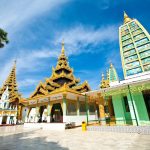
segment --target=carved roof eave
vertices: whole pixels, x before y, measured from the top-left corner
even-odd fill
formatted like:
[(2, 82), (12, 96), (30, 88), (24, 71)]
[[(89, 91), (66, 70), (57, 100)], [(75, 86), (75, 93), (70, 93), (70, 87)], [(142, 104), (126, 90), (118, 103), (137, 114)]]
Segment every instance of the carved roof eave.
[(19, 100), (19, 104), (21, 104), (25, 106), (29, 105), (28, 104), (28, 100), (23, 98), (20, 98)]
[(40, 88), (39, 91), (45, 95), (49, 94), (48, 93), (48, 91), (42, 88)]
[(55, 71), (57, 71), (61, 69), (65, 69), (71, 73), (73, 73), (73, 69), (72, 69), (68, 66), (61, 65), (63, 66), (61, 66), (57, 65)]
[(109, 84), (109, 80), (103, 80), (101, 83), (100, 87), (102, 88), (106, 88), (110, 86)]
[(58, 60), (59, 62), (62, 58), (66, 59), (67, 62), (68, 58), (65, 54), (61, 54), (58, 58)]
[(70, 86), (76, 85), (76, 80), (75, 79), (66, 85)]
[(73, 87), (72, 88), (76, 90), (84, 89), (86, 86), (88, 90), (92, 90), (91, 89), (87, 81), (85, 81), (85, 82), (79, 85), (77, 85)]
[(48, 77), (46, 80), (47, 85), (49, 83), (51, 86), (59, 88), (57, 87), (60, 87), (60, 85), (54, 82), (53, 82), (51, 78), (49, 79)]
[(46, 89), (46, 85), (44, 83), (40, 82), (37, 86), (35, 90), (30, 96), (30, 97), (34, 97), (34, 95), (36, 95), (40, 89), (41, 88)]
[(55, 90), (55, 88), (49, 85), (47, 85), (46, 88), (47, 90), (51, 90), (51, 91)]
[(66, 92), (64, 93), (69, 92), (73, 92), (71, 93), (82, 95), (82, 94), (74, 89), (70, 88), (69, 88), (67, 84), (63, 84), (65, 85), (61, 87), (54, 90), (55, 91), (50, 92), (50, 96), (52, 94), (53, 95), (54, 94), (61, 93), (61, 92), (63, 93)]
[(72, 80), (74, 80), (75, 77), (71, 74), (72, 75), (67, 75), (66, 73), (62, 72), (61, 74), (54, 76), (51, 77), (52, 80), (55, 80), (61, 78), (66, 78)]
[(21, 95), (17, 93), (13, 93), (9, 99), (9, 102), (13, 102), (18, 101), (21, 99)]

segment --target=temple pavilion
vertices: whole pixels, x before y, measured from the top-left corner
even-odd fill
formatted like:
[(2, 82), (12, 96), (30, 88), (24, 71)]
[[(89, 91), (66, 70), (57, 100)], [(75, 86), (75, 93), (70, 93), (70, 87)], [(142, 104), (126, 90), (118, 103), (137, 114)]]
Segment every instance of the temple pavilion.
[(0, 124), (16, 124), (17, 122), (17, 121), (21, 120), (21, 105), (19, 105), (21, 99), (21, 95), (18, 91), (16, 80), (16, 63), (15, 61), (14, 65), (11, 70), (9, 75), (3, 85), (1, 89), (0, 90)]
[(95, 101), (88, 101), (85, 92), (86, 92), (90, 91), (90, 87), (87, 81), (83, 82), (85, 83), (80, 83), (80, 79), (76, 78), (73, 73), (73, 69), (69, 67), (68, 59), (65, 54), (64, 43), (62, 43), (62, 47), (60, 57), (59, 55), (57, 63), (56, 68), (52, 67), (52, 73), (50, 77), (46, 78), (45, 82), (40, 82), (37, 86), (35, 90), (31, 95), (26, 101), (25, 106), (22, 113), (24, 119), (25, 116), (25, 122), (74, 122), (76, 125), (81, 124), (82, 121), (86, 120), (87, 114), (87, 106), (89, 111), (88, 112), (89, 118), (93, 120), (98, 119), (98, 106)]

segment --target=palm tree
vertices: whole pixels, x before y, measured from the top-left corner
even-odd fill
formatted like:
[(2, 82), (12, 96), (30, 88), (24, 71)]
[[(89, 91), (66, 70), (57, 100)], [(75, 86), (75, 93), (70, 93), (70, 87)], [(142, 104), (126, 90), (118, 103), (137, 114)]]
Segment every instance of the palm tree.
[(7, 32), (6, 32), (2, 29), (0, 27), (0, 48), (3, 48), (6, 42), (6, 44), (9, 42), (7, 38)]

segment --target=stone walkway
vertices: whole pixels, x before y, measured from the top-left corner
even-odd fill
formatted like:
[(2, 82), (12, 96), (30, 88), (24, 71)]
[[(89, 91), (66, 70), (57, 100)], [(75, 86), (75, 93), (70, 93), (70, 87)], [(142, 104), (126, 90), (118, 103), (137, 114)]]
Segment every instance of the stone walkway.
[(0, 150), (134, 150), (132, 149), (141, 150), (150, 150), (150, 135), (144, 135), (132, 133), (114, 133), (100, 132), (92, 131), (82, 132), (80, 128), (73, 129), (64, 131), (56, 131), (58, 132), (50, 131), (25, 129), (23, 126), (16, 126), (12, 127), (0, 127)]

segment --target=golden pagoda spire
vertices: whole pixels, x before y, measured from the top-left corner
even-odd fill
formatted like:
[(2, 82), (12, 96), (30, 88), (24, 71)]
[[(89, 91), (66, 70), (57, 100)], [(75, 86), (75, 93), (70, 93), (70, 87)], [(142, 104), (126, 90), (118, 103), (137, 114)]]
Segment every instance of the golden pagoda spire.
[(114, 67), (113, 66), (112, 62), (111, 64), (110, 62), (110, 68)]
[(62, 48), (61, 53), (64, 54), (65, 53), (64, 44), (64, 40), (63, 38), (62, 44)]
[(6, 83), (11, 83), (8, 81), (12, 80), (10, 81), (14, 81), (15, 84), (16, 82), (16, 62), (18, 61), (14, 60), (14, 64), (7, 79), (5, 82)]
[(100, 87), (101, 88), (105, 87), (104, 86), (104, 73), (103, 72), (101, 76), (102, 76)]
[(107, 80), (109, 80), (109, 70), (107, 70)]
[(118, 75), (115, 68), (111, 62), (109, 70), (109, 82), (119, 81)]
[(128, 16), (124, 10), (124, 24), (125, 24), (131, 21), (132, 19), (128, 17)]
[(9, 75), (8, 76), (1, 89), (0, 90), (0, 97), (1, 97), (3, 93), (6, 89), (8, 87), (10, 94), (10, 98), (13, 98), (14, 95), (19, 96), (18, 89), (17, 90), (16, 76), (16, 61), (15, 59), (14, 64), (11, 70)]
[(104, 73), (102, 73), (102, 82), (104, 79)]

